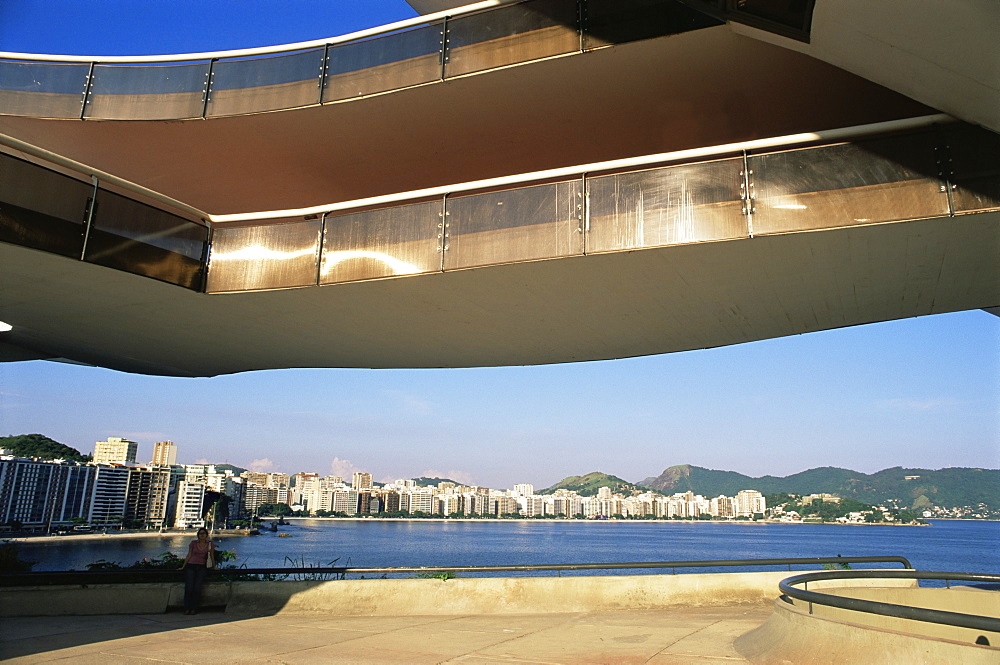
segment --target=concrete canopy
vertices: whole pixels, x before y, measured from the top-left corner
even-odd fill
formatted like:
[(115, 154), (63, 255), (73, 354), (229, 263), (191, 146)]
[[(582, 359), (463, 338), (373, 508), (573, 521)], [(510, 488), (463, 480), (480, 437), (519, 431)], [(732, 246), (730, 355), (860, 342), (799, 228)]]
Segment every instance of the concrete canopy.
[[(205, 295), (110, 269), (0, 243), (0, 318), (14, 326), (0, 337), (2, 358), (57, 357), (126, 371), (183, 376), (205, 376), (256, 369), (291, 367), (458, 367), (567, 362), (644, 355), (718, 346), (850, 325), (1000, 304), (1000, 281), (996, 273), (999, 212), (510, 264), (401, 278), (266, 292)], [(349, 102), (238, 117), (183, 121), (79, 121), (0, 116), (0, 131), (218, 214), (308, 206), (550, 168), (927, 114), (927, 106), (805, 54), (746, 35), (753, 29), (721, 26), (485, 73)]]

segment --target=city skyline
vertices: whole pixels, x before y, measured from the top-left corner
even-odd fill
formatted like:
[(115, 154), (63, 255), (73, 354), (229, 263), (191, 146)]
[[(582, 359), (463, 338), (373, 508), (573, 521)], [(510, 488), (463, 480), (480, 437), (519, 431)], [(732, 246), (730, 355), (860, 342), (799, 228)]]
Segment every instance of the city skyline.
[[(784, 475), (819, 466), (839, 466), (867, 473), (889, 467), (1000, 467), (1000, 318), (981, 311), (968, 311), (808, 334), (729, 347), (642, 358), (563, 365), (455, 370), (269, 370), (203, 380), (132, 375), (96, 368), (39, 361), (0, 364), (0, 434), (41, 433), (88, 453), (96, 440), (118, 436), (138, 441), (145, 451), (159, 439), (178, 443), (181, 461), (227, 462), (264, 471), (322, 470), (347, 477), (356, 469), (384, 468), (378, 479), (437, 475), (474, 485), (508, 486), (521, 481), (548, 488), (567, 474), (600, 470), (635, 482), (681, 462), (753, 475)], [(17, 0), (0, 7), (0, 50), (49, 53), (132, 54), (200, 51), (264, 45), (325, 37), (413, 16), (404, 2), (324, 3), (301, 0), (276, 7), (262, 2), (218, 2), (207, 12), (199, 2), (171, 3), (169, 12), (151, 2), (46, 3)]]

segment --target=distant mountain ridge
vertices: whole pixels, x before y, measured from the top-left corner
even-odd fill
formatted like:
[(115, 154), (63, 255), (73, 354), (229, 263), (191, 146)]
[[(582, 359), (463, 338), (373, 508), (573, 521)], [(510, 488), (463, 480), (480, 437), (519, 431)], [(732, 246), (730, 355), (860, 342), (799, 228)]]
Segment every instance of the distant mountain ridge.
[(949, 508), (984, 504), (993, 509), (1000, 508), (1000, 470), (976, 468), (914, 469), (895, 467), (869, 474), (836, 467), (820, 467), (783, 477), (769, 476), (753, 477), (730, 471), (714, 470), (686, 464), (668, 467), (658, 476), (644, 479), (639, 485), (667, 494), (689, 491), (708, 497), (723, 495), (731, 496), (744, 489), (755, 489), (765, 494), (786, 493), (794, 494), (829, 493), (867, 503), (877, 503), (892, 499), (899, 501), (905, 508), (920, 509), (935, 506)]

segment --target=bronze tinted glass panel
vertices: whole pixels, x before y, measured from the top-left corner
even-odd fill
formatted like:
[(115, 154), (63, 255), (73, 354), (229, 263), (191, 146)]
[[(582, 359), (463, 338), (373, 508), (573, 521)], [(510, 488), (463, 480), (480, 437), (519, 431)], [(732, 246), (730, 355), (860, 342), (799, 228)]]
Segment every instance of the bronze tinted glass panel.
[(577, 10), (575, 0), (532, 0), (481, 13), (452, 19), (448, 22), (446, 76), (455, 76), (572, 52), (579, 50), (579, 34), (577, 28)]
[(948, 215), (948, 201), (938, 178), (934, 155), (934, 135), (926, 133), (748, 157), (748, 162), (756, 196), (752, 225), (754, 234), (777, 233)]
[(201, 117), (203, 108), (203, 93), (206, 87), (209, 70), (208, 62), (190, 65), (125, 66), (113, 65), (95, 65), (90, 95), (87, 101), (84, 116), (90, 118), (113, 119), (177, 119)]
[(586, 0), (584, 19), (584, 49), (591, 49), (603, 46), (647, 39), (723, 24), (723, 21), (691, 8), (676, 0)]
[(28, 162), (0, 153), (0, 241), (19, 245), (79, 259), (82, 250), (83, 228), (93, 190), (92, 184), (79, 181)]
[(55, 118), (77, 118), (81, 116), (83, 96), (89, 69), (89, 64), (65, 64), (0, 61), (0, 114)]
[(316, 283), (321, 224), (320, 220), (280, 224), (260, 222), (258, 226), (237, 228), (217, 227), (213, 232), (207, 288), (208, 292), (255, 290), (312, 285)]
[(300, 107), (319, 103), (325, 50), (321, 48), (302, 52), (270, 57), (239, 60), (221, 60), (213, 64), (207, 112), (210, 116), (233, 115), (262, 111)]
[(582, 184), (580, 180), (447, 199), (445, 269), (476, 266), (583, 254), (582, 216), (583, 212)]
[(442, 25), (435, 24), (367, 40), (331, 46), (329, 50), (326, 84), (323, 95), (323, 101), (342, 100), (422, 84), (440, 79), (441, 73), (440, 53)]
[(440, 237), (442, 201), (429, 202), (326, 218), (320, 273), (321, 284), (431, 272), (441, 269)]
[(154, 278), (193, 289), (201, 287), (202, 259), (208, 238), (208, 228), (160, 209), (99, 189), (92, 227), (88, 238), (84, 261)]
[(590, 213), (587, 237), (587, 252), (600, 252), (748, 237), (748, 229), (740, 198), (741, 158), (678, 166), (598, 177), (588, 179)]
[(992, 132), (968, 125), (957, 124), (948, 127), (944, 134), (945, 145), (941, 155), (950, 160), (953, 188), (952, 193), (954, 209), (956, 213), (995, 209), (1000, 208), (1000, 136)]

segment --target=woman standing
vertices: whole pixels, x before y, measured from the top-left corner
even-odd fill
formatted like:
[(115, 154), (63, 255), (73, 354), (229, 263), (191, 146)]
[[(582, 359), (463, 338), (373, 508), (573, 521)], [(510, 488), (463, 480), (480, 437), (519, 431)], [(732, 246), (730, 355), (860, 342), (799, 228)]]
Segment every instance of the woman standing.
[(181, 567), (184, 572), (185, 587), (184, 600), (184, 613), (189, 616), (196, 613), (200, 601), (202, 585), (208, 568), (214, 567), (215, 544), (208, 539), (208, 531), (204, 528), (197, 530), (197, 538), (189, 544), (188, 553)]

